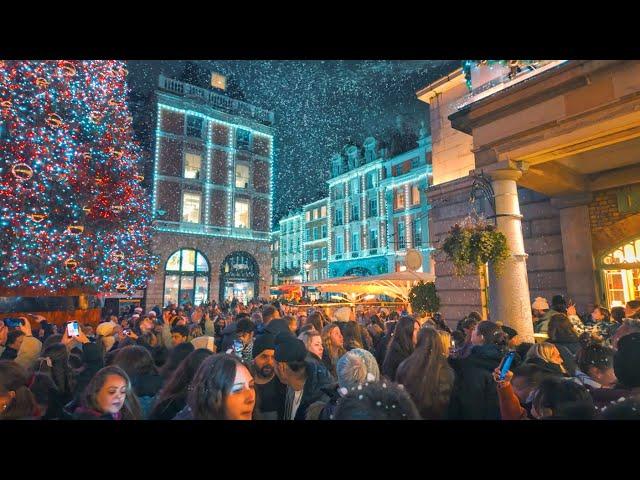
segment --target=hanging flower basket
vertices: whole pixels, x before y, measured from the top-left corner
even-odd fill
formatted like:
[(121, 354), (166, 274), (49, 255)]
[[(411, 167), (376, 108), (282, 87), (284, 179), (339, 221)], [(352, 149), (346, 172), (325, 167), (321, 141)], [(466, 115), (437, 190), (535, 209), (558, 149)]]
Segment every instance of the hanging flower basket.
[(510, 255), (504, 234), (496, 230), (495, 226), (479, 222), (474, 223), (455, 224), (444, 239), (441, 249), (454, 265), (456, 275), (463, 275), (467, 273), (468, 266), (473, 265), (475, 272), (486, 263), (491, 262), (497, 275), (501, 274), (505, 261)]

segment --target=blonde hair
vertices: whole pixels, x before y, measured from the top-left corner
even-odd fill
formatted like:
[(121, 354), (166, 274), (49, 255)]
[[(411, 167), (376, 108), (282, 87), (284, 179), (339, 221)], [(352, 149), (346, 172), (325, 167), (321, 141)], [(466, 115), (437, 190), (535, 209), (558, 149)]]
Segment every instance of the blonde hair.
[(538, 358), (548, 363), (552, 363), (558, 365), (563, 373), (567, 373), (562, 361), (558, 363), (553, 360), (554, 355), (561, 358), (558, 350), (556, 346), (552, 343), (544, 342), (545, 343), (535, 344), (530, 347), (525, 357), (525, 361), (535, 358)]
[(342, 347), (335, 346), (332, 341), (330, 335), (331, 331), (335, 328), (340, 328), (337, 324), (333, 323), (325, 326), (322, 331), (321, 335), (323, 344), (323, 346), (328, 353), (333, 363), (337, 362), (337, 359), (347, 351)]

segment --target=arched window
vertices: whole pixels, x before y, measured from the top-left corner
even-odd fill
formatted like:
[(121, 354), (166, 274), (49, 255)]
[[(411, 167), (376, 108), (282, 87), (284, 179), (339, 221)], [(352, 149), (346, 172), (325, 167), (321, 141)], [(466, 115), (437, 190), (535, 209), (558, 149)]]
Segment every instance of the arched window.
[(628, 301), (640, 298), (640, 238), (636, 238), (605, 253), (600, 259), (600, 266), (602, 271), (604, 291), (606, 296), (606, 304), (609, 308), (616, 306), (622, 306)]
[(259, 267), (254, 257), (246, 252), (238, 251), (232, 253), (225, 258), (221, 265), (220, 298), (221, 302), (225, 300), (231, 302), (234, 298), (244, 304), (258, 296), (259, 292)]
[(210, 270), (208, 261), (202, 253), (192, 249), (182, 249), (172, 254), (168, 259), (165, 266), (164, 293), (164, 305), (171, 303), (182, 305), (186, 303), (190, 303), (197, 305), (208, 301), (209, 297)]

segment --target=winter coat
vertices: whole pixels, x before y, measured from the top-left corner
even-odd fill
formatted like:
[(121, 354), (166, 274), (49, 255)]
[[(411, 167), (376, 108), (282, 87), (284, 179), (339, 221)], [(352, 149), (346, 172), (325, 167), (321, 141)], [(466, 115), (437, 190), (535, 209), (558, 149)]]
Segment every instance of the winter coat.
[(303, 392), (299, 407), (293, 420), (305, 420), (307, 409), (314, 403), (320, 401), (329, 402), (329, 397), (325, 390), (334, 388), (335, 384), (328, 370), (323, 366), (315, 362), (311, 362), (305, 361), (306, 367), (306, 373), (307, 377), (303, 388)]
[(226, 352), (228, 349), (233, 347), (233, 342), (236, 338), (237, 322), (233, 322), (225, 327), (221, 332), (222, 336), (219, 352)]
[(157, 374), (146, 374), (144, 375), (136, 376), (131, 379), (133, 390), (139, 400), (143, 415), (143, 418), (147, 418), (151, 411), (152, 406), (155, 400), (156, 395), (162, 387), (163, 381), (162, 377)]
[(76, 376), (76, 383), (74, 397), (79, 400), (89, 382), (93, 377), (104, 365), (101, 348), (97, 343), (88, 343), (83, 346), (82, 360), (83, 360), (84, 367)]
[(550, 308), (542, 317), (538, 322), (534, 324), (534, 333), (548, 333), (548, 328), (549, 322), (552, 316), (562, 312), (558, 312)]
[(496, 420), (501, 419), (496, 383), (493, 378), (493, 371), (498, 367), (505, 352), (495, 344), (475, 345), (468, 357), (451, 362), (456, 374), (456, 378), (450, 401), (448, 418), (453, 419)]
[(36, 360), (40, 355), (42, 348), (42, 343), (36, 338), (32, 336), (25, 336), (22, 344), (18, 352), (15, 362), (28, 370), (32, 370)]
[(525, 420), (530, 419), (529, 412), (521, 405), (519, 400), (512, 387), (511, 383), (507, 383), (502, 389), (499, 385), (496, 386), (498, 395), (501, 419), (504, 420)]
[(396, 373), (400, 363), (410, 356), (411, 352), (407, 352), (401, 349), (400, 345), (396, 342), (392, 341), (385, 356), (382, 364), (381, 373), (389, 379), (395, 382)]
[(149, 420), (172, 420), (186, 407), (186, 395), (178, 396), (172, 398), (168, 398), (155, 405), (151, 411), (148, 417)]
[(71, 419), (76, 420), (121, 420), (122, 416), (121, 412), (116, 413), (118, 414), (113, 415), (109, 413), (103, 413), (86, 407), (80, 406), (76, 406), (75, 403), (69, 406), (74, 409), (71, 415)]
[(315, 402), (308, 407), (305, 419), (308, 420), (331, 420), (337, 407), (338, 402), (342, 397), (338, 391), (339, 385), (338, 384), (322, 389), (329, 399), (326, 401), (319, 401)]
[(620, 383), (613, 388), (603, 388), (591, 390), (590, 393), (597, 409), (600, 410), (613, 404), (635, 396), (640, 395), (640, 388), (630, 389)]
[(18, 350), (15, 349), (11, 347), (6, 347), (5, 349), (0, 356), (0, 360), (7, 360), (11, 361), (15, 360), (18, 354)]

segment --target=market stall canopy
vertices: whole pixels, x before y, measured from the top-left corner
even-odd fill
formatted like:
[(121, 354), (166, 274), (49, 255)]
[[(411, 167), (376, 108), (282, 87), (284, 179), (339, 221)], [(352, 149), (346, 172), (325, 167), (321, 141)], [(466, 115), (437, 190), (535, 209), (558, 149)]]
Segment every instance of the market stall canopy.
[(434, 274), (420, 272), (404, 271), (402, 272), (393, 272), (385, 274), (372, 276), (354, 276), (330, 278), (325, 280), (303, 284), (306, 287), (314, 287), (323, 292), (335, 292), (347, 294), (378, 294), (401, 298), (404, 301), (408, 301), (409, 292), (419, 281), (430, 282), (435, 280)]

